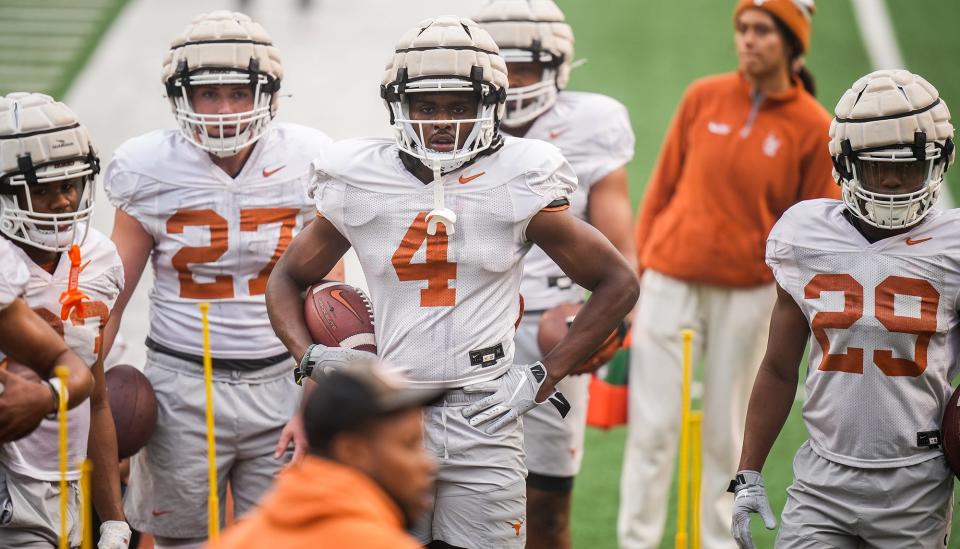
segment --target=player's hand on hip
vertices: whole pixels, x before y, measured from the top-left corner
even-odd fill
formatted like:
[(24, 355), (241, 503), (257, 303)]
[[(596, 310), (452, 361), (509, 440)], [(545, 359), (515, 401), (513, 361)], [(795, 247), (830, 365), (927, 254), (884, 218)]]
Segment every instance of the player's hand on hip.
[(738, 471), (730, 489), (735, 495), (731, 532), (740, 549), (754, 549), (750, 528), (750, 513), (759, 513), (767, 529), (772, 531), (776, 526), (776, 519), (771, 509), (764, 485), (762, 476), (759, 472), (747, 470)]
[[(484, 425), (483, 430), (488, 434), (492, 434), (505, 425), (516, 420), (523, 414), (541, 403), (536, 401), (536, 397), (547, 377), (546, 369), (542, 363), (538, 362), (531, 365), (514, 365), (502, 376), (494, 380), (464, 386), (463, 391), (470, 394), (488, 393), (492, 394), (464, 408), (462, 412), (472, 426)], [(571, 407), (562, 394), (554, 390), (548, 399), (558, 410), (564, 417)]]
[(113, 520), (103, 522), (100, 527), (100, 538), (97, 545), (98, 549), (127, 549), (129, 545), (132, 533), (131, 529), (127, 523), (123, 521), (114, 521)]
[(294, 445), (294, 452), (291, 460), (291, 464), (299, 462), (305, 454), (307, 449), (307, 439), (301, 416), (298, 412), (289, 421), (283, 429), (275, 449), (274, 459), (283, 459), (283, 457), (292, 441)]
[(353, 362), (369, 360), (376, 360), (377, 356), (369, 352), (339, 347), (329, 347), (312, 343), (306, 350), (295, 372), (295, 380), (299, 385), (305, 377), (318, 381), (327, 373)]

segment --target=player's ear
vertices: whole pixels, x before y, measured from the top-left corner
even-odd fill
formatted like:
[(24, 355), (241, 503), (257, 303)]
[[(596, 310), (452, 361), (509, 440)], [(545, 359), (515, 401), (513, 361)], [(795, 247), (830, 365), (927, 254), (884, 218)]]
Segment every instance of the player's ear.
[(330, 445), (330, 457), (337, 462), (351, 465), (365, 473), (369, 473), (373, 467), (375, 457), (370, 445), (369, 436), (364, 430), (357, 432), (345, 432), (335, 435)]

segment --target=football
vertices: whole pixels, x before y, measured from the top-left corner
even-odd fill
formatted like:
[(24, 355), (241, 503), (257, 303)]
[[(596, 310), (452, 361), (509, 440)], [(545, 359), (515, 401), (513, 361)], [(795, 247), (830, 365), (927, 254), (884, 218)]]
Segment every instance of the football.
[[(564, 337), (582, 305), (574, 303), (563, 303), (545, 311), (540, 320), (538, 327), (537, 343), (542, 356), (546, 356), (559, 342)], [(620, 325), (610, 334), (597, 350), (580, 365), (571, 372), (572, 375), (579, 374), (592, 373), (611, 360), (618, 349), (622, 346), (628, 330), (626, 322), (621, 321)]]
[(360, 289), (339, 281), (328, 281), (324, 280), (308, 289), (304, 305), (304, 317), (314, 343), (332, 347), (343, 347), (377, 354), (372, 305), (367, 297)]
[(574, 303), (563, 303), (545, 311), (542, 315), (539, 322), (538, 327), (537, 341), (541, 356), (545, 356), (565, 337), (568, 330), (581, 306), (580, 304)]
[(158, 412), (157, 400), (151, 383), (141, 371), (129, 365), (116, 365), (105, 372), (107, 393), (116, 430), (119, 459), (130, 457), (139, 451), (148, 441), (156, 427)]
[(953, 391), (953, 393), (946, 406), (942, 420), (941, 430), (942, 444), (943, 450), (949, 466), (956, 476), (960, 479), (960, 388)]

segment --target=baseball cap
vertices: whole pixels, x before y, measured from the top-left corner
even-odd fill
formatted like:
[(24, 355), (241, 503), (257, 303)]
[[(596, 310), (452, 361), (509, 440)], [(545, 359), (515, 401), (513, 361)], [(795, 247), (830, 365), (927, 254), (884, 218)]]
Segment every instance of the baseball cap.
[(429, 389), (413, 387), (405, 380), (379, 361), (359, 361), (327, 373), (316, 385), (308, 400), (303, 413), (304, 426), (311, 448), (318, 449), (325, 447), (333, 436), (339, 433), (352, 431), (379, 417), (383, 417), (412, 408), (429, 405), (440, 400), (445, 393), (445, 389)]

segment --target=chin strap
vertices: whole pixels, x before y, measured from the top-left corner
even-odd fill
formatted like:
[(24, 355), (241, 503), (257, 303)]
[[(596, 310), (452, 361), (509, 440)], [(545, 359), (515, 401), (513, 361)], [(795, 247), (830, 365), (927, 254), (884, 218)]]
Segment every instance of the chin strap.
[(78, 282), (81, 269), (81, 260), (80, 247), (75, 244), (71, 246), (68, 254), (71, 264), (67, 290), (62, 293), (59, 300), (62, 305), (61, 312), (61, 320), (67, 320), (73, 309), (77, 309), (82, 318), (84, 312), (83, 307), (83, 300), (89, 300), (88, 296), (78, 290)]
[(434, 185), (434, 209), (426, 215), (426, 220), (428, 224), (427, 229), (427, 233), (432, 236), (437, 235), (437, 225), (442, 224), (447, 235), (454, 235), (454, 227), (457, 217), (455, 213), (445, 206), (444, 193), (444, 186), (441, 179), (441, 167), (439, 162), (436, 162), (433, 167)]

